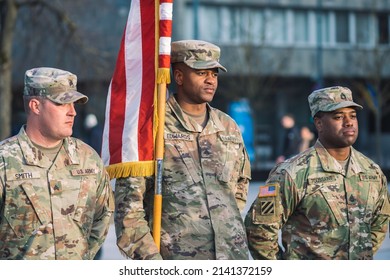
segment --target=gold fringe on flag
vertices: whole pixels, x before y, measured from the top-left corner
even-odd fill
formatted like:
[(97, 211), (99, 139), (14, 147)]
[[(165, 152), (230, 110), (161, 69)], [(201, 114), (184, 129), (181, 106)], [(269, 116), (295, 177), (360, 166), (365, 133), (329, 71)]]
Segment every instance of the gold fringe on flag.
[(128, 177), (132, 177), (149, 176), (154, 175), (155, 169), (155, 161), (151, 160), (152, 161), (133, 162), (129, 162), (113, 164), (106, 167), (106, 169), (111, 179), (114, 178)]
[(157, 77), (157, 84), (170, 84), (171, 81), (170, 76), (170, 69), (168, 68), (158, 68)]

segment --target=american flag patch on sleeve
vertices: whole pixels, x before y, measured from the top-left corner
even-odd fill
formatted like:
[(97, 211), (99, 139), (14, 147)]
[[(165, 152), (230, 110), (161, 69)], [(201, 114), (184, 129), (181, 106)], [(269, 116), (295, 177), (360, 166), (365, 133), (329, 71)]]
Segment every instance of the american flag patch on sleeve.
[(260, 186), (260, 188), (259, 192), (258, 197), (272, 197), (277, 195), (277, 190), (276, 185), (266, 185), (264, 186)]

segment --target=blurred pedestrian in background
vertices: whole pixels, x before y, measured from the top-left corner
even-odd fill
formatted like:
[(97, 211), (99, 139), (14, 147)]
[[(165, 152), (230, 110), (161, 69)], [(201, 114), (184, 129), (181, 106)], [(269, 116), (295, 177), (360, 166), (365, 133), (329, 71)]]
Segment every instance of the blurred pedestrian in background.
[(113, 193), (103, 163), (98, 154), (81, 140), (71, 137), (76, 114), (75, 103), (86, 103), (88, 98), (76, 90), (77, 77), (70, 72), (53, 68), (42, 67), (29, 70), (25, 73), (24, 104), (27, 117), (27, 124), (23, 126), (18, 134), (0, 143), (0, 259), (42, 259), (46, 260), (59, 259), (92, 260), (102, 245), (108, 232), (111, 216), (114, 210)]
[[(348, 259), (353, 260), (372, 259), (382, 243), (388, 230), (390, 208), (386, 177), (378, 165), (352, 147), (358, 136), (357, 110), (363, 107), (353, 101), (352, 93), (348, 88), (337, 86), (313, 91), (308, 98), (311, 113), (319, 136), (313, 147), (278, 165), (271, 171), (265, 186), (261, 186), (259, 193), (245, 219), (250, 250), (254, 259)], [(278, 233), (281, 229), (282, 249), (278, 243)]]
[(281, 120), (281, 124), (284, 129), (284, 134), (282, 150), (282, 154), (277, 157), (276, 162), (277, 163), (281, 162), (299, 153), (301, 139), (301, 135), (299, 129), (296, 125), (294, 116), (291, 114), (286, 114), (282, 116)]
[(303, 152), (304, 151), (313, 145), (315, 141), (315, 134), (311, 131), (309, 127), (305, 126), (302, 126), (300, 130), (300, 139), (299, 148), (299, 152)]
[(102, 140), (103, 128), (98, 121), (98, 120), (95, 114), (89, 113), (86, 117), (84, 121), (85, 134), (86, 134), (85, 142), (91, 146), (98, 154), (101, 154)]

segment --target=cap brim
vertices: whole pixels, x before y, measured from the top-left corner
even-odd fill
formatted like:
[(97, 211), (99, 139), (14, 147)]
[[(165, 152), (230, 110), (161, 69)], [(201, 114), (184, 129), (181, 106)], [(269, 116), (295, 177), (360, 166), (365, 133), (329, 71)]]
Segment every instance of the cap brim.
[(338, 103), (331, 105), (330, 105), (326, 108), (319, 111), (329, 112), (334, 111), (341, 108), (351, 107), (355, 107), (360, 110), (361, 109), (363, 109), (364, 108), (360, 105), (352, 101), (345, 101)]
[(65, 104), (74, 103), (83, 104), (87, 103), (88, 99), (89, 98), (85, 95), (77, 91), (69, 91), (61, 93), (58, 94), (46, 95), (46, 99), (47, 98), (52, 101), (59, 104)]
[(227, 69), (219, 63), (215, 61), (193, 61), (187, 60), (189, 61), (184, 61), (185, 64), (191, 68), (196, 69), (208, 69), (219, 68), (225, 72), (227, 72)]

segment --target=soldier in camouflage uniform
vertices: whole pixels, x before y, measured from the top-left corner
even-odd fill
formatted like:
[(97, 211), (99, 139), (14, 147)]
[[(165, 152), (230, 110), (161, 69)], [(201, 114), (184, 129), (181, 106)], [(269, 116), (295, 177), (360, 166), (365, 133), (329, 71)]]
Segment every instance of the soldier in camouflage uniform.
[(232, 118), (207, 104), (213, 99), (218, 83), (218, 69), (226, 70), (218, 61), (220, 54), (219, 47), (204, 41), (186, 40), (172, 43), (171, 59), (174, 78), (178, 87), (177, 93), (170, 96), (166, 107), (164, 137), (165, 145), (164, 149), (163, 172), (161, 243), (160, 253), (154, 242), (151, 233), (152, 209), (154, 178), (121, 178), (116, 181), (115, 195), (116, 207), (115, 221), (117, 236), (117, 243), (121, 251), (133, 259), (249, 259), (249, 254), (245, 229), (241, 213), (245, 206), (250, 176), (250, 164), (239, 128)]
[(113, 195), (108, 175), (98, 154), (89, 146), (77, 139), (70, 137), (76, 112), (73, 103), (87, 103), (88, 97), (76, 91), (76, 76), (69, 72), (57, 69), (44, 67), (27, 70), (25, 77), (24, 100), (28, 123), (21, 128), (19, 134), (0, 142), (0, 259), (42, 259), (46, 260), (59, 259), (93, 259), (105, 240), (114, 208)]
[[(378, 165), (352, 147), (358, 135), (358, 123), (355, 110), (363, 108), (353, 101), (351, 92), (348, 88), (336, 86), (315, 91), (307, 98), (318, 134), (318, 139), (314, 146), (292, 158), (276, 166), (270, 173), (265, 186), (261, 186), (258, 195), (245, 219), (250, 249), (253, 259), (373, 259), (373, 255), (379, 248), (385, 237), (388, 227), (390, 211), (386, 178)], [(278, 246), (278, 233), (281, 229), (283, 249)]]

